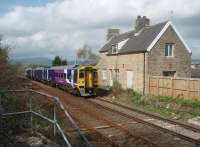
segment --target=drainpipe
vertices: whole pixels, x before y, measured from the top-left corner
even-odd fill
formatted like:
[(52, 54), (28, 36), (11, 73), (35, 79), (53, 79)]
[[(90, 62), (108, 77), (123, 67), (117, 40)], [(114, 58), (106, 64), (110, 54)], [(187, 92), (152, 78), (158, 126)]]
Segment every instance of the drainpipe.
[(146, 74), (145, 76), (146, 73), (145, 72), (146, 68), (145, 70), (146, 66), (145, 68), (145, 61), (146, 63), (145, 58), (145, 51), (144, 54), (144, 59), (143, 63), (144, 61), (143, 68), (143, 96), (145, 93), (145, 88), (146, 78)]
[(118, 64), (118, 50), (116, 55), (115, 68), (114, 66), (115, 70), (114, 68), (115, 75), (115, 80), (118, 80), (117, 74)]

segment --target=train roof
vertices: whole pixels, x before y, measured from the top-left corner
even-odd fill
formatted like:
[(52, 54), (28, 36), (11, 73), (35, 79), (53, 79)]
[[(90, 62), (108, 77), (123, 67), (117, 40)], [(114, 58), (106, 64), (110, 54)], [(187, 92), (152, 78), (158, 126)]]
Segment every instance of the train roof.
[(94, 67), (96, 66), (88, 65), (68, 65), (66, 66), (59, 66), (45, 67), (30, 68), (27, 68), (28, 71), (28, 69), (33, 70), (41, 70), (48, 69), (57, 70), (72, 69), (82, 68), (89, 67)]

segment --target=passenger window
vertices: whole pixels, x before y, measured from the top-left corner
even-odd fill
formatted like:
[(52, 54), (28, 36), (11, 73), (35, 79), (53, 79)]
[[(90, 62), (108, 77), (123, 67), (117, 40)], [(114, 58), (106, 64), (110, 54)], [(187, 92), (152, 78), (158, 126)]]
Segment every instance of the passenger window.
[(82, 72), (79, 73), (79, 78), (84, 78), (84, 73)]

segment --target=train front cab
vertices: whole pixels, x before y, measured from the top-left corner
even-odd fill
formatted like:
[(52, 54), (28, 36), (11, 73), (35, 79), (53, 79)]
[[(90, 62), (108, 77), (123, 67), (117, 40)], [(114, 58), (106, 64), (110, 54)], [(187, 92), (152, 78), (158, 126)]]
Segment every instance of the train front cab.
[(96, 95), (95, 90), (97, 88), (98, 84), (97, 81), (98, 83), (97, 69), (93, 66), (81, 66), (78, 71), (78, 82), (77, 80), (79, 91), (81, 96), (92, 96)]

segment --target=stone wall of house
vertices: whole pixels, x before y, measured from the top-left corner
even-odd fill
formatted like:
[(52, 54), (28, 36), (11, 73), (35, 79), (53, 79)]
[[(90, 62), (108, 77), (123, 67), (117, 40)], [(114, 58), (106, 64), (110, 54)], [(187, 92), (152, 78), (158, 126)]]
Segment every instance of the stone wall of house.
[[(150, 75), (161, 76), (163, 75), (163, 71), (176, 71), (175, 77), (191, 77), (191, 56), (190, 54), (175, 32), (172, 27), (169, 27), (165, 32), (161, 38), (159, 40), (148, 54), (148, 72)], [(174, 52), (173, 57), (166, 57), (165, 54), (165, 44), (168, 43), (174, 43)]]
[(107, 56), (106, 53), (101, 53), (101, 58), (97, 66), (99, 70), (99, 85), (102, 86), (110, 86), (111, 82), (111, 78), (109, 77), (112, 77), (112, 81), (113, 80), (117, 79), (121, 84), (124, 89), (128, 88), (127, 87), (127, 71), (132, 71), (133, 75), (133, 84), (132, 88), (135, 90), (142, 92), (143, 92), (144, 78), (144, 53), (135, 54), (119, 55)]

